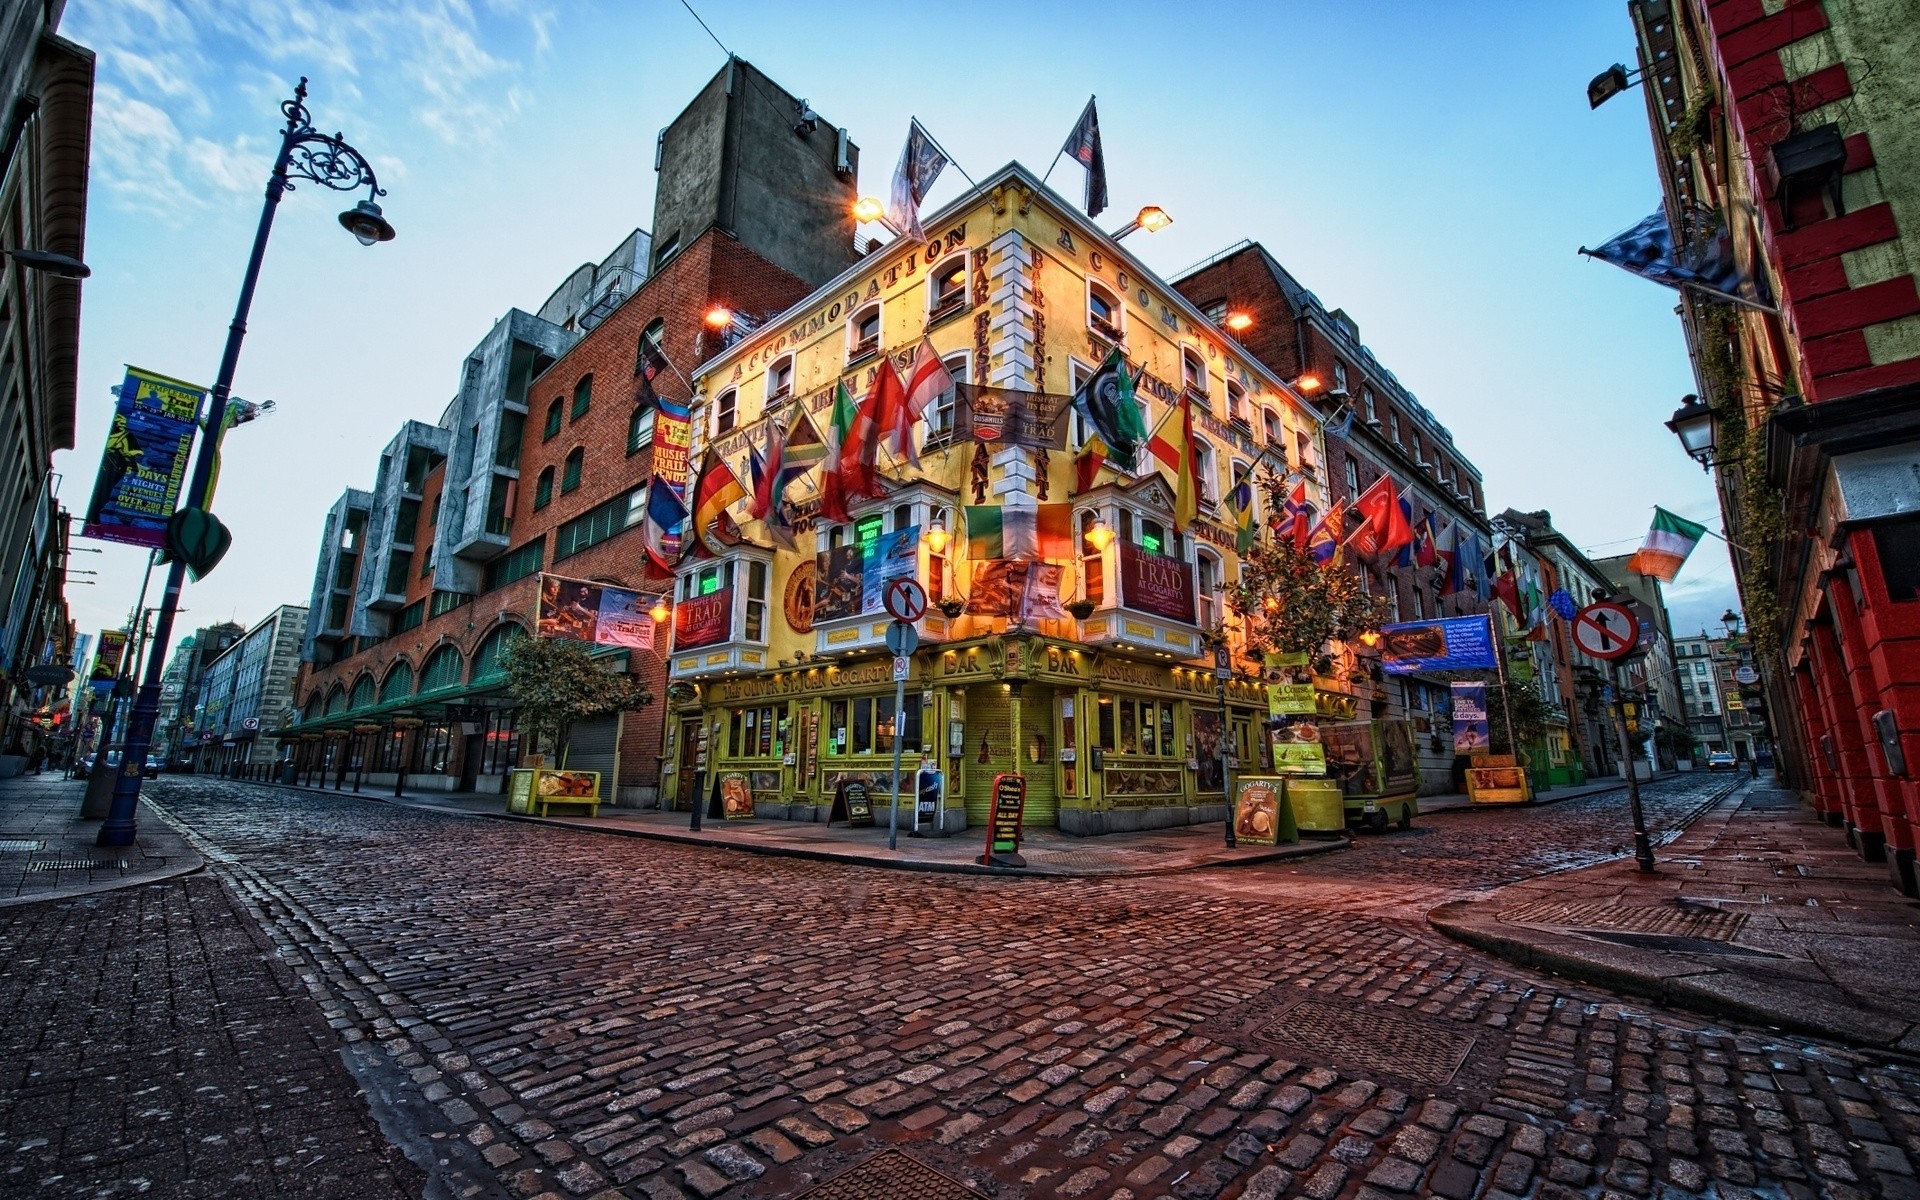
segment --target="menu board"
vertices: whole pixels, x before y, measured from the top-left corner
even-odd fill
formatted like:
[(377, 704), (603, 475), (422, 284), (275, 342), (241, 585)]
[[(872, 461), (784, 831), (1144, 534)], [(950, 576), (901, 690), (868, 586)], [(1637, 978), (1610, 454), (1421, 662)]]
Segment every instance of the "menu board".
[(1016, 774), (1000, 774), (995, 776), (992, 789), (992, 807), (989, 815), (986, 852), (982, 857), (981, 862), (991, 862), (996, 856), (1017, 855), (1020, 841), (1027, 786), (1024, 776)]

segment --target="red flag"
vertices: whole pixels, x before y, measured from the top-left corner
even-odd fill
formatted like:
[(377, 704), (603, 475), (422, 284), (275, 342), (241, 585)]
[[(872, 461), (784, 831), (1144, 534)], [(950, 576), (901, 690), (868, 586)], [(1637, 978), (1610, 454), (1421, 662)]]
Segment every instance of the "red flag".
[(1435, 517), (1431, 514), (1426, 514), (1419, 522), (1415, 531), (1414, 548), (1414, 560), (1421, 568), (1431, 568), (1440, 565), (1441, 557), (1436, 542)]
[(889, 356), (882, 355), (879, 360), (873, 385), (857, 411), (849, 444), (843, 448), (841, 462), (842, 482), (848, 495), (875, 497), (882, 495), (875, 470), (878, 450), (883, 434), (892, 430), (904, 417), (905, 389)]
[(1510, 546), (1501, 546), (1498, 555), (1500, 572), (1494, 581), (1492, 589), (1495, 595), (1504, 602), (1515, 617), (1524, 619), (1523, 605), (1518, 584), (1516, 569)]
[(1401, 505), (1395, 482), (1390, 474), (1384, 474), (1353, 503), (1353, 509), (1361, 518), (1360, 524), (1348, 540), (1357, 553), (1370, 557), (1380, 556), (1394, 552), (1410, 544), (1413, 539), (1413, 531)]
[(766, 520), (772, 512), (783, 480), (786, 435), (776, 414), (767, 418), (767, 445), (764, 458), (755, 453), (750, 461), (759, 469), (753, 472), (753, 490), (749, 514), (753, 519)]

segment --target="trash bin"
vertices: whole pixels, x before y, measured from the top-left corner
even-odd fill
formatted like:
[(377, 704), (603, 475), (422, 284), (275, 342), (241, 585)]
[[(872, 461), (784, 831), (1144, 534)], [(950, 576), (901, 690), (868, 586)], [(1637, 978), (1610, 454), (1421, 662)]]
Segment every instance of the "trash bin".
[(1298, 829), (1302, 831), (1342, 833), (1346, 826), (1345, 804), (1342, 789), (1336, 781), (1321, 779), (1289, 778), (1286, 785), (1286, 795)]

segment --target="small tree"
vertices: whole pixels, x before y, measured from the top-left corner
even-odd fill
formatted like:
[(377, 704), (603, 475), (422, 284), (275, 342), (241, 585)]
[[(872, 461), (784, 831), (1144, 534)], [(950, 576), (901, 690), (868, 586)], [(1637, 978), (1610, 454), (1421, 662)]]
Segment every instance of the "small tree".
[[(1262, 537), (1241, 558), (1241, 580), (1227, 590), (1227, 606), (1243, 622), (1249, 653), (1273, 652), (1320, 654), (1329, 642), (1348, 640), (1379, 629), (1390, 614), (1390, 599), (1367, 593), (1360, 573), (1342, 562), (1320, 563), (1309, 553), (1297, 548), (1292, 537)], [(1276, 482), (1268, 491), (1274, 505), (1279, 506), (1280, 490)]]
[[(1543, 689), (1537, 679), (1518, 680), (1508, 676), (1503, 694), (1497, 677), (1489, 675), (1491, 751), (1498, 754), (1514, 754), (1519, 752), (1514, 743), (1523, 748), (1540, 742), (1545, 737), (1548, 707)], [(1508, 739), (1506, 726), (1510, 715), (1513, 737)], [(1505, 708), (1500, 707), (1504, 695)]]
[(531, 637), (515, 638), (504, 654), (509, 689), (520, 704), (520, 718), (529, 733), (554, 747), (562, 768), (574, 723), (651, 704), (652, 696), (633, 676), (609, 671), (593, 659), (587, 645), (576, 641)]

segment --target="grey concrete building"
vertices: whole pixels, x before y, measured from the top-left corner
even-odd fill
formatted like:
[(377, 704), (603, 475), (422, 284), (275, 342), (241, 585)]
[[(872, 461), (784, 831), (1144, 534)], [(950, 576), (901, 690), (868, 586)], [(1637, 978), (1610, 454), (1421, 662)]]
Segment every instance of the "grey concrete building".
[(280, 742), (275, 734), (293, 718), (293, 683), (299, 664), (302, 639), (307, 626), (308, 609), (283, 604), (208, 663), (202, 677), (194, 717), (195, 741), (189, 752), (197, 770), (221, 772), (237, 767), (270, 765), (278, 756)]

